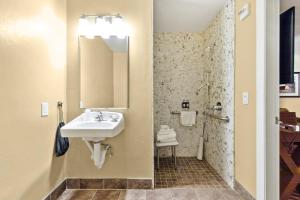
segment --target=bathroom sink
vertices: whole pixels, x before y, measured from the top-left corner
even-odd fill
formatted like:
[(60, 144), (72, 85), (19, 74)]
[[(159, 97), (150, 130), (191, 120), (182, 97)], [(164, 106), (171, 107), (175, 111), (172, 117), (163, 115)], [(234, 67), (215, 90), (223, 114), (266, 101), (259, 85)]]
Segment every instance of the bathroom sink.
[(124, 128), (124, 118), (122, 113), (112, 112), (102, 111), (104, 112), (93, 112), (88, 108), (86, 111), (76, 118), (65, 125), (61, 129), (61, 133), (62, 137), (82, 138), (86, 144), (91, 153), (91, 158), (94, 162), (95, 166), (99, 169), (101, 169), (105, 161), (107, 151), (108, 153), (109, 151), (111, 156), (112, 146), (107, 144), (103, 144), (103, 141), (107, 138), (111, 138), (116, 136), (121, 133)]
[(103, 139), (113, 137), (121, 133), (124, 128), (124, 119), (122, 113), (112, 112), (93, 112), (89, 111), (82, 114), (62, 127), (61, 130), (62, 137), (71, 137), (94, 138), (101, 138)]

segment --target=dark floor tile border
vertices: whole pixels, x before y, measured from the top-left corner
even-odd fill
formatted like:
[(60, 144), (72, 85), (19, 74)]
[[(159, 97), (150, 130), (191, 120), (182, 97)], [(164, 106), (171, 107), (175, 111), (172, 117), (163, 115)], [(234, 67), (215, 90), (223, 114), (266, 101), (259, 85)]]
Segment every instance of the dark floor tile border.
[(152, 179), (88, 179), (72, 178), (68, 178), (66, 181), (66, 188), (69, 189), (152, 189), (153, 187)]
[(255, 200), (255, 199), (242, 185), (236, 180), (235, 179), (234, 189), (237, 190), (235, 191), (241, 195), (241, 197), (242, 197), (246, 200)]
[(103, 179), (103, 189), (127, 189), (127, 179)]
[(43, 199), (45, 200), (55, 200), (65, 191), (67, 187), (66, 186), (67, 184), (65, 179), (64, 181), (63, 181), (55, 188), (53, 190), (46, 198)]
[[(67, 179), (67, 184), (68, 182), (68, 181), (72, 180), (72, 182), (77, 182), (77, 183), (76, 187), (75, 187), (71, 185), (67, 185), (67, 188), (70, 189), (103, 189), (104, 183), (103, 179)], [(79, 188), (78, 185), (78, 181), (79, 183)]]
[(150, 179), (128, 179), (127, 182), (127, 189), (152, 189), (152, 180)]

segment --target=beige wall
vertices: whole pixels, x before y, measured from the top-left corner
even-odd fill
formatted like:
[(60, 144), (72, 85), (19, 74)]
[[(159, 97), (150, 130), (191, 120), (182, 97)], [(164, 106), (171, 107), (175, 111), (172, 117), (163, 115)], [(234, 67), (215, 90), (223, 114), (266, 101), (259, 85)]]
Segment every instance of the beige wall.
[(298, 118), (299, 116), (300, 118), (300, 99), (298, 98), (281, 98), (280, 101), (280, 107), (282, 108), (286, 108), (290, 111), (292, 112), (296, 112)]
[[(255, 0), (236, 0), (236, 58), (235, 81), (235, 178), (244, 188), (254, 196), (256, 193), (256, 25)], [(244, 4), (250, 2), (251, 4), (251, 14), (245, 21), (239, 21), (238, 12)], [(249, 105), (242, 105), (242, 93), (247, 91), (249, 92)]]
[(152, 7), (153, 3), (152, 0), (125, 0), (69, 0), (67, 6), (68, 18), (67, 22), (68, 54), (68, 80), (67, 87), (68, 109), (68, 119), (70, 120), (78, 115), (83, 111), (79, 109), (80, 92), (78, 51), (76, 31), (79, 17), (83, 14), (110, 14), (120, 13), (129, 24), (132, 29), (132, 33), (130, 37), (129, 61), (130, 71), (130, 108), (124, 112), (125, 116), (125, 131), (115, 138), (105, 141), (113, 145), (114, 156), (108, 160), (100, 170), (96, 168), (90, 158), (90, 153), (88, 149), (81, 139), (75, 139), (71, 141), (71, 148), (68, 154), (67, 177), (80, 177), (103, 178), (107, 177), (130, 178), (153, 178), (153, 143), (152, 94), (152, 73), (152, 59), (153, 55), (152, 50)]
[[(0, 136), (0, 199), (7, 200), (29, 200), (42, 199), (51, 189), (65, 178), (65, 157), (56, 158), (53, 154), (57, 121), (57, 111), (56, 107), (57, 101), (65, 101), (65, 92), (66, 36), (66, 2), (62, 0), (33, 0), (29, 1), (17, 0), (6, 1), (0, 0), (0, 82), (0, 97), (1, 101), (0, 108), (0, 125), (1, 129)], [(49, 103), (49, 117), (40, 118), (40, 104), (45, 101)]]
[(101, 38), (97, 37), (94, 39), (88, 39), (84, 37), (80, 37), (80, 65), (81, 87), (80, 91), (81, 95), (81, 100), (85, 107), (89, 108), (106, 107), (113, 107), (114, 100), (113, 87), (113, 82), (114, 55), (112, 51)]

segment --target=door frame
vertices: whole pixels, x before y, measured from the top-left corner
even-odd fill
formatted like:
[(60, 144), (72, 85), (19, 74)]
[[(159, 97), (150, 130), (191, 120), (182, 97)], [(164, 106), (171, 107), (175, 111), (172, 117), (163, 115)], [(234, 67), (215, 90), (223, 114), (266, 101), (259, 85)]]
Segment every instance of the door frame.
[(256, 81), (256, 99), (257, 103), (256, 112), (256, 189), (256, 200), (279, 200), (280, 196), (279, 177), (280, 173), (279, 146), (279, 127), (275, 120), (279, 115), (279, 42), (279, 18), (280, 0), (256, 0)]

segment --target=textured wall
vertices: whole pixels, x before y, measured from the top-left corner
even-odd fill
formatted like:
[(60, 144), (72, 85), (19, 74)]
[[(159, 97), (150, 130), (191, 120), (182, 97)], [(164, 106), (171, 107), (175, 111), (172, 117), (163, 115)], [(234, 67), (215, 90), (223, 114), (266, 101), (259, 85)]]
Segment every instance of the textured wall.
[(131, 27), (131, 31), (129, 49), (129, 101), (129, 109), (120, 111), (124, 113), (125, 119), (125, 130), (119, 135), (111, 139), (107, 139), (105, 142), (111, 144), (113, 148), (114, 155), (106, 161), (102, 169), (97, 169), (94, 165), (90, 158), (90, 153), (87, 147), (81, 139), (72, 139), (69, 153), (67, 159), (67, 177), (94, 178), (153, 178), (153, 108), (152, 110), (153, 100), (152, 61), (153, 57), (152, 44), (153, 46), (152, 27), (152, 8), (153, 4), (152, 0), (144, 0), (146, 1), (134, 0), (68, 0), (67, 9), (68, 14), (67, 19), (68, 63), (67, 72), (68, 78), (67, 87), (68, 109), (68, 119), (70, 120), (83, 113), (79, 107), (80, 95), (80, 69), (79, 65), (77, 35), (78, 20), (82, 14), (114, 14), (119, 13)]
[[(154, 36), (154, 122), (155, 132), (156, 134), (162, 124), (167, 124), (177, 132), (177, 139), (179, 143), (177, 150), (177, 156), (196, 156), (199, 142), (199, 138), (202, 133), (203, 116), (201, 114), (197, 116), (197, 122), (196, 126), (190, 127), (185, 127), (180, 124), (180, 115), (171, 115), (171, 111), (181, 111), (181, 103), (183, 99), (190, 99), (190, 109), (202, 112), (204, 111), (206, 91), (205, 89), (200, 90), (201, 85), (204, 83), (203, 70), (203, 62), (202, 53), (204, 48), (203, 43), (203, 34), (199, 33), (155, 33)], [(162, 151), (162, 155), (167, 153)]]
[[(233, 131), (234, 85), (234, 2), (230, 0), (224, 7), (206, 30), (201, 33), (154, 33), (154, 120), (155, 134), (158, 131), (161, 124), (167, 124), (176, 130), (179, 144), (177, 151), (177, 156), (196, 156), (199, 143), (199, 138), (203, 133), (203, 127), (204, 117), (201, 113), (220, 101), (224, 107), (221, 114), (228, 115), (231, 119), (229, 125), (214, 119), (208, 118), (206, 128), (206, 133), (208, 136), (208, 141), (205, 145), (205, 156), (208, 161), (228, 183), (232, 185), (233, 181), (234, 163), (234, 135)], [(174, 110), (181, 110), (181, 101), (184, 99), (189, 99), (191, 104), (190, 110), (198, 110), (199, 114), (197, 120), (196, 126), (190, 127), (184, 127), (180, 125), (179, 115), (171, 115), (170, 112)], [(201, 88), (206, 81), (207, 70), (209, 77), (209, 82), (211, 85), (209, 100), (207, 88)], [(169, 155), (166, 149), (162, 155)]]
[(210, 50), (206, 49), (205, 58), (206, 67), (211, 71), (210, 78), (210, 82), (211, 86), (210, 91), (210, 109), (218, 102), (222, 102), (223, 109), (221, 112), (215, 111), (215, 114), (230, 116), (230, 123), (226, 123), (212, 118), (207, 118), (206, 132), (208, 136), (208, 142), (205, 143), (205, 158), (230, 185), (233, 186), (234, 176), (234, 95), (234, 54), (235, 25), (234, 2), (233, 0), (229, 0), (224, 7), (204, 33), (204, 43), (206, 47), (210, 47)]
[[(65, 156), (58, 158), (54, 156), (55, 133), (58, 122), (57, 115), (57, 101), (66, 101), (66, 79), (65, 75), (66, 65), (66, 0), (33, 0), (29, 1), (17, 0), (8, 1), (0, 0), (0, 73), (0, 96), (1, 100), (0, 127), (0, 195), (0, 200), (33, 200), (45, 198), (46, 194), (65, 178)], [(49, 117), (41, 117), (40, 102), (49, 102)]]

